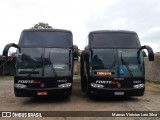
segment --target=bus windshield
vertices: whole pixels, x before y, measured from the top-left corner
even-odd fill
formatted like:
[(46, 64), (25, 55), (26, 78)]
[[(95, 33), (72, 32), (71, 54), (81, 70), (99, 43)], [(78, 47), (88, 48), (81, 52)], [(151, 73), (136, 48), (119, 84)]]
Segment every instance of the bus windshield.
[(72, 53), (71, 49), (52, 48), (51, 48), (22, 48), (22, 53), (24, 54), (18, 54), (16, 62), (16, 73), (18, 76), (22, 76), (39, 77), (47, 77), (64, 76), (70, 76), (71, 74), (71, 62), (72, 60), (71, 51)]
[(138, 49), (92, 49), (91, 52), (90, 64), (91, 64), (90, 70), (90, 74), (94, 76), (99, 76), (116, 77), (142, 77), (144, 74), (143, 61), (143, 57), (141, 53), (140, 56), (140, 61), (138, 64), (137, 53)]
[[(138, 49), (120, 49), (118, 50), (119, 64), (119, 69), (120, 77), (143, 77), (144, 75), (144, 64), (142, 52), (141, 53), (139, 57), (138, 58), (137, 53)], [(139, 63), (138, 61), (139, 58)]]

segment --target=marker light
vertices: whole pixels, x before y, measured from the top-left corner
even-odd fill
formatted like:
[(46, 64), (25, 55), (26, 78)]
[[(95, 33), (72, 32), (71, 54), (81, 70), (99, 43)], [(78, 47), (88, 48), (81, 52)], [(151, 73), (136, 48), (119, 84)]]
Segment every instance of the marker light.
[(96, 88), (103, 88), (105, 86), (103, 85), (94, 83), (90, 83), (91, 87)]
[(19, 88), (22, 89), (28, 87), (26, 85), (22, 84), (15, 84), (15, 86), (14, 84), (15, 88)]
[(57, 86), (60, 88), (68, 88), (72, 86), (72, 83), (64, 83), (66, 84), (61, 84)]
[(144, 88), (144, 84), (136, 84), (138, 85), (134, 85), (133, 87), (139, 89), (140, 88)]

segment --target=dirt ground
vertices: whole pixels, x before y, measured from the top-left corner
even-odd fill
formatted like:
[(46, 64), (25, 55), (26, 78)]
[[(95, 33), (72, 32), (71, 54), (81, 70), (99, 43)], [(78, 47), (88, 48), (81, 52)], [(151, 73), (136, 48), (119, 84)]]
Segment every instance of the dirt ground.
[[(13, 80), (0, 80), (0, 111), (160, 111), (160, 89), (156, 88), (150, 83), (146, 83), (146, 88), (145, 95), (141, 97), (119, 98), (97, 99), (91, 99), (86, 96), (86, 95), (81, 93), (80, 86), (80, 80), (78, 79), (74, 79), (73, 91), (72, 95), (68, 98), (66, 99), (36, 98), (16, 97), (14, 96), (13, 85)], [(61, 120), (79, 120), (83, 119), (88, 120), (92, 120), (96, 119), (100, 120), (104, 120), (108, 119), (113, 120), (142, 120), (140, 119), (147, 120), (160, 120), (160, 118), (158, 117), (93, 117), (88, 117), (54, 117), (32, 118), (23, 118), (25, 120), (33, 120), (31, 119), (38, 120), (40, 119), (45, 120), (54, 120), (52, 119)], [(4, 118), (0, 117), (0, 120), (12, 119), (13, 120), (21, 120), (22, 118)]]

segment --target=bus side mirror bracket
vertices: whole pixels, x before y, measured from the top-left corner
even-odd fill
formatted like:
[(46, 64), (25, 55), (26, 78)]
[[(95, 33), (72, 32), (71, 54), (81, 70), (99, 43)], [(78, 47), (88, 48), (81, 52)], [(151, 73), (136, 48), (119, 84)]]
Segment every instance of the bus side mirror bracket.
[(73, 45), (73, 54), (74, 60), (78, 60), (78, 46), (77, 45)]
[(88, 46), (86, 46), (84, 52), (84, 58), (86, 61), (89, 57), (90, 50), (89, 50)]
[(138, 51), (137, 53), (139, 57), (139, 55), (141, 50), (146, 49), (148, 52), (148, 57), (149, 61), (154, 61), (154, 53), (151, 47), (146, 45), (142, 46), (141, 46)]
[(8, 52), (10, 48), (10, 47), (14, 47), (18, 49), (19, 51), (19, 53), (21, 53), (21, 49), (17, 44), (13, 43), (10, 43), (6, 45), (3, 50), (3, 57), (4, 55), (7, 59), (8, 55)]

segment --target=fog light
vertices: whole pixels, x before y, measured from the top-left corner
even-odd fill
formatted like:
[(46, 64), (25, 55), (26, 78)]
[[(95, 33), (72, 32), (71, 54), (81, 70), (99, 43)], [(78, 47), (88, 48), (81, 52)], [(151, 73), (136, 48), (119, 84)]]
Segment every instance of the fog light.
[(57, 86), (60, 88), (68, 88), (72, 86), (72, 83), (64, 83), (66, 84), (61, 84)]
[(134, 85), (133, 87), (138, 89), (139, 88), (144, 88), (144, 84), (136, 84), (138, 85)]
[(90, 83), (91, 87), (96, 88), (103, 88), (104, 86), (104, 85), (92, 83)]
[(22, 84), (15, 84), (15, 86), (14, 84), (15, 88), (19, 88), (22, 89), (28, 87), (26, 85)]

